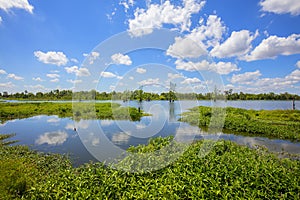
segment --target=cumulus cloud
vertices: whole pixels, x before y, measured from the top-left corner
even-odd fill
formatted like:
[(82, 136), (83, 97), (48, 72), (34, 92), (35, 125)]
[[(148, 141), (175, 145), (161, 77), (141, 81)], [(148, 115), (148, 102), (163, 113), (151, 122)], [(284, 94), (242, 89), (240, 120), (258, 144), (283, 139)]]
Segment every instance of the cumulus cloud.
[(181, 78), (185, 77), (181, 74), (180, 74), (176, 73), (178, 74), (168, 73), (168, 77), (171, 81), (172, 80), (180, 78)]
[(159, 84), (159, 78), (154, 78), (156, 79), (150, 78), (139, 82), (137, 83), (140, 85), (144, 85), (142, 86), (149, 85), (155, 85)]
[(222, 62), (214, 63), (216, 62), (210, 63), (206, 60), (205, 60), (198, 62), (190, 62), (192, 61), (186, 62), (181, 60), (177, 60), (175, 63), (176, 65), (176, 69), (180, 70), (191, 71), (213, 71), (219, 74), (224, 75), (228, 74), (235, 71), (239, 71), (240, 70), (237, 66), (237, 65), (230, 62)]
[(73, 74), (77, 74), (75, 75), (81, 77), (84, 76), (89, 76), (91, 75), (88, 69), (86, 68), (80, 68), (77, 66), (74, 66), (70, 67), (65, 67), (66, 72), (70, 74), (75, 73)]
[(69, 79), (66, 81), (73, 84), (77, 84), (82, 82), (82, 80), (73, 80)]
[(292, 34), (291, 36), (285, 37), (271, 36), (266, 39), (263, 40), (249, 55), (245, 56), (245, 60), (250, 61), (266, 59), (273, 59), (280, 55), (288, 55), (299, 54), (300, 52), (300, 34)]
[(4, 70), (2, 69), (1, 69), (0, 70), (0, 74), (3, 74), (1, 75), (6, 74), (8, 73)]
[(248, 72), (241, 74), (237, 74), (237, 75), (235, 74), (232, 76), (231, 81), (233, 83), (246, 84), (258, 79), (262, 74), (261, 74), (259, 70), (257, 70), (253, 72)]
[(147, 72), (147, 70), (143, 68), (137, 68), (136, 71), (138, 73), (143, 74)]
[(38, 84), (36, 85), (25, 85), (25, 88), (31, 89), (31, 92), (33, 89), (33, 92), (44, 91), (48, 91), (52, 89), (50, 89), (45, 87), (45, 86)]
[(132, 63), (132, 62), (129, 56), (128, 55), (124, 55), (120, 53), (119, 53), (112, 55), (111, 58), (114, 64), (118, 64), (131, 65)]
[(161, 4), (150, 4), (146, 10), (139, 8), (136, 9), (134, 15), (134, 19), (130, 19), (128, 23), (129, 25), (129, 31), (131, 35), (136, 37), (152, 33), (154, 29), (159, 29), (165, 24), (169, 24), (174, 26), (180, 28), (181, 31), (188, 31), (191, 25), (191, 15), (199, 12), (204, 5), (205, 5), (205, 1), (189, 0), (183, 0), (183, 6), (178, 6), (172, 5), (170, 1), (168, 0)]
[(1, 15), (0, 18), (0, 26), (3, 21)]
[(42, 78), (38, 77), (34, 78), (36, 77), (33, 77), (32, 80), (41, 82), (44, 81)]
[(212, 56), (220, 58), (232, 57), (237, 56), (239, 57), (244, 55), (248, 53), (252, 47), (251, 42), (257, 37), (258, 33), (257, 31), (256, 34), (251, 34), (250, 31), (246, 30), (242, 30), (238, 32), (234, 31), (233, 31), (230, 37), (223, 43), (215, 46), (210, 52)]
[(300, 70), (297, 69), (295, 70), (291, 73), (284, 78), (288, 80), (289, 80), (295, 83), (299, 82), (300, 80)]
[(284, 14), (289, 13), (292, 15), (300, 15), (300, 1), (298, 0), (263, 0), (259, 3), (262, 8), (263, 11), (267, 12), (271, 12), (277, 14)]
[(100, 76), (101, 74), (101, 77), (108, 78), (116, 78), (121, 79), (121, 77), (111, 72), (101, 72)]
[[(254, 72), (247, 72), (243, 74), (238, 75), (234, 75), (231, 80), (231, 82), (238, 84), (230, 88), (237, 90), (244, 91), (257, 93), (275, 91), (287, 91), (287, 89), (291, 88), (295, 88), (295, 84), (298, 84), (300, 81), (300, 70), (297, 69), (292, 72), (284, 77), (264, 78), (260, 78), (261, 74), (258, 70)], [(243, 85), (247, 85), (244, 88)]]
[(176, 58), (196, 58), (201, 56), (202, 55), (206, 55), (207, 53), (206, 48), (202, 42), (200, 41), (197, 42), (192, 40), (188, 37), (183, 38), (179, 37), (176, 37), (175, 39), (175, 43), (169, 47), (166, 53), (166, 54)]
[(0, 3), (0, 9), (1, 9), (7, 12), (12, 9), (14, 8), (21, 9), (25, 10), (30, 13), (34, 13), (33, 12), (34, 7), (33, 6), (29, 4), (28, 0), (1, 0)]
[(53, 79), (49, 81), (55, 83), (59, 82), (59, 79), (57, 78)]
[(93, 64), (100, 56), (100, 53), (98, 52), (92, 51), (94, 52), (92, 52), (89, 54), (84, 54), (84, 56), (87, 56), (89, 61), (89, 64)]
[(39, 138), (34, 142), (38, 145), (46, 144), (51, 145), (60, 145), (64, 143), (67, 139), (68, 138), (68, 134), (66, 132), (62, 131), (59, 131), (55, 132), (47, 132), (44, 134), (39, 136)]
[(201, 80), (197, 78), (193, 77), (195, 78), (186, 78), (183, 82), (182, 80), (181, 84), (190, 84), (201, 83)]
[[(296, 64), (297, 67), (300, 68), (300, 62), (299, 60)], [(0, 69), (0, 71), (1, 71), (1, 70)]]
[(225, 33), (226, 29), (221, 20), (221, 18), (215, 15), (209, 15), (207, 19), (206, 24), (202, 24), (194, 29), (188, 34), (182, 38), (179, 37), (175, 39), (175, 43), (170, 46), (167, 51), (167, 55), (178, 58), (196, 58), (203, 55), (207, 55), (207, 50), (209, 47), (213, 47), (219, 44), (222, 39), (222, 35)]
[(45, 64), (51, 64), (59, 66), (63, 66), (67, 64), (68, 63), (68, 59), (64, 53), (62, 52), (58, 52), (50, 51), (45, 53), (40, 51), (35, 51), (34, 54), (37, 59), (41, 62)]
[(61, 76), (58, 74), (47, 74), (46, 76), (53, 79), (58, 78)]
[(7, 77), (8, 78), (16, 80), (23, 80), (24, 78), (16, 75), (14, 74), (8, 74)]
[(0, 83), (0, 87), (3, 88), (12, 88), (16, 86), (11, 82), (7, 82), (5, 83)]

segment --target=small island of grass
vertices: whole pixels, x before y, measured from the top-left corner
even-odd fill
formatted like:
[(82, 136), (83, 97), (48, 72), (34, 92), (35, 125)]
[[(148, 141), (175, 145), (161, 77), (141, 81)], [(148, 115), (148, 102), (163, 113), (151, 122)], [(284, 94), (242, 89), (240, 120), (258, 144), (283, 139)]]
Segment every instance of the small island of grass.
[(203, 128), (210, 126), (212, 116), (220, 117), (220, 116), (225, 118), (223, 127), (224, 131), (229, 130), (237, 133), (242, 132), (280, 139), (288, 139), (294, 141), (300, 141), (300, 110), (249, 110), (237, 108), (227, 107), (229, 108), (215, 108), (214, 110), (210, 107), (201, 106), (190, 109), (188, 112), (183, 113), (180, 120)]
[(121, 107), (120, 104), (114, 103), (99, 103), (79, 102), (73, 103), (69, 102), (65, 103), (56, 103), (46, 102), (40, 103), (0, 103), (0, 121), (3, 123), (8, 120), (26, 118), (35, 116), (40, 115), (57, 115), (60, 117), (72, 117), (76, 120), (83, 119), (103, 119), (126, 120), (134, 120), (132, 121), (140, 120), (141, 117), (147, 115), (142, 111), (132, 107)]

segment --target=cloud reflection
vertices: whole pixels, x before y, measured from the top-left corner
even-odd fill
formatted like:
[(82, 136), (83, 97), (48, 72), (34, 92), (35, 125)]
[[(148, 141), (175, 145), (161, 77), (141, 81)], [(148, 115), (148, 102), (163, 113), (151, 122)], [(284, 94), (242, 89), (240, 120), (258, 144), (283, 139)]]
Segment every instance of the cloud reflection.
[(111, 140), (112, 140), (113, 143), (128, 143), (128, 142), (130, 138), (131, 137), (127, 134), (123, 132), (121, 133), (115, 134), (113, 135)]
[(68, 138), (68, 134), (66, 132), (62, 131), (58, 131), (54, 132), (47, 132), (42, 135), (40, 135), (38, 139), (34, 142), (38, 145), (46, 144), (51, 145), (60, 145), (64, 143), (67, 139)]

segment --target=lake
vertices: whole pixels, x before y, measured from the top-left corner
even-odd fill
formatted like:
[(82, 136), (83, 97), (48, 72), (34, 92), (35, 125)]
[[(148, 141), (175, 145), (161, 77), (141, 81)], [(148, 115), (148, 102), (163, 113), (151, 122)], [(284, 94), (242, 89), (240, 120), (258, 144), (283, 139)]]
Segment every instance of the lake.
[[(181, 113), (186, 111), (190, 108), (201, 105), (208, 106), (228, 106), (249, 109), (263, 109), (267, 110), (280, 109), (292, 109), (292, 101), (229, 101), (225, 102), (199, 101), (177, 101), (173, 103), (166, 101), (153, 101), (140, 103), (135, 101), (124, 102), (120, 101), (115, 101), (123, 106), (132, 106), (143, 109), (146, 112), (152, 115), (144, 117), (139, 121), (135, 122), (123, 120), (86, 120), (74, 121), (69, 118), (60, 118), (56, 116), (37, 116), (25, 119), (20, 119), (8, 121), (4, 124), (0, 124), (0, 134), (13, 133), (17, 133), (13, 140), (19, 140), (18, 144), (29, 145), (32, 149), (43, 152), (48, 152), (64, 154), (68, 154), (74, 163), (75, 166), (92, 161), (104, 160), (108, 158), (114, 158), (122, 153), (131, 145), (136, 146), (140, 144), (146, 144), (150, 138), (155, 137), (173, 135), (177, 141), (191, 141), (205, 138), (217, 140), (221, 139), (230, 140), (242, 145), (246, 145), (253, 148), (257, 145), (263, 146), (274, 152), (286, 152), (296, 154), (300, 153), (300, 143), (294, 143), (290, 141), (243, 135), (238, 135), (221, 133), (215, 134), (208, 134), (199, 128), (186, 123), (178, 122)], [(296, 109), (300, 109), (300, 102), (296, 100)]]

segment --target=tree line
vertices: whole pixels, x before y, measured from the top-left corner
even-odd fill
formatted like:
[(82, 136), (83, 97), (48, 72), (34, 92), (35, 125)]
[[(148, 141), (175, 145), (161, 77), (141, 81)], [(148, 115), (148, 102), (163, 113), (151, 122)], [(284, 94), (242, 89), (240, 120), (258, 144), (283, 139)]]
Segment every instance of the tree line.
[(134, 100), (142, 101), (161, 100), (212, 100), (212, 99), (216, 100), (220, 99), (225, 100), (294, 100), (300, 100), (300, 96), (296, 94), (291, 94), (286, 92), (278, 94), (272, 92), (268, 93), (253, 94), (240, 92), (234, 92), (230, 90), (222, 92), (215, 90), (214, 92), (204, 93), (178, 93), (173, 91), (165, 92), (158, 94), (156, 93), (146, 92), (141, 89), (132, 91), (127, 90), (122, 92), (118, 92), (114, 91), (110, 92), (101, 92), (94, 90), (88, 91), (74, 92), (71, 90), (60, 90), (56, 89), (49, 92), (44, 92), (31, 93), (26, 90), (23, 92), (12, 93), (10, 94), (7, 92), (0, 93), (0, 99), (29, 100), (70, 100), (74, 99), (81, 100), (89, 100), (93, 99), (98, 100), (121, 100), (125, 101)]

